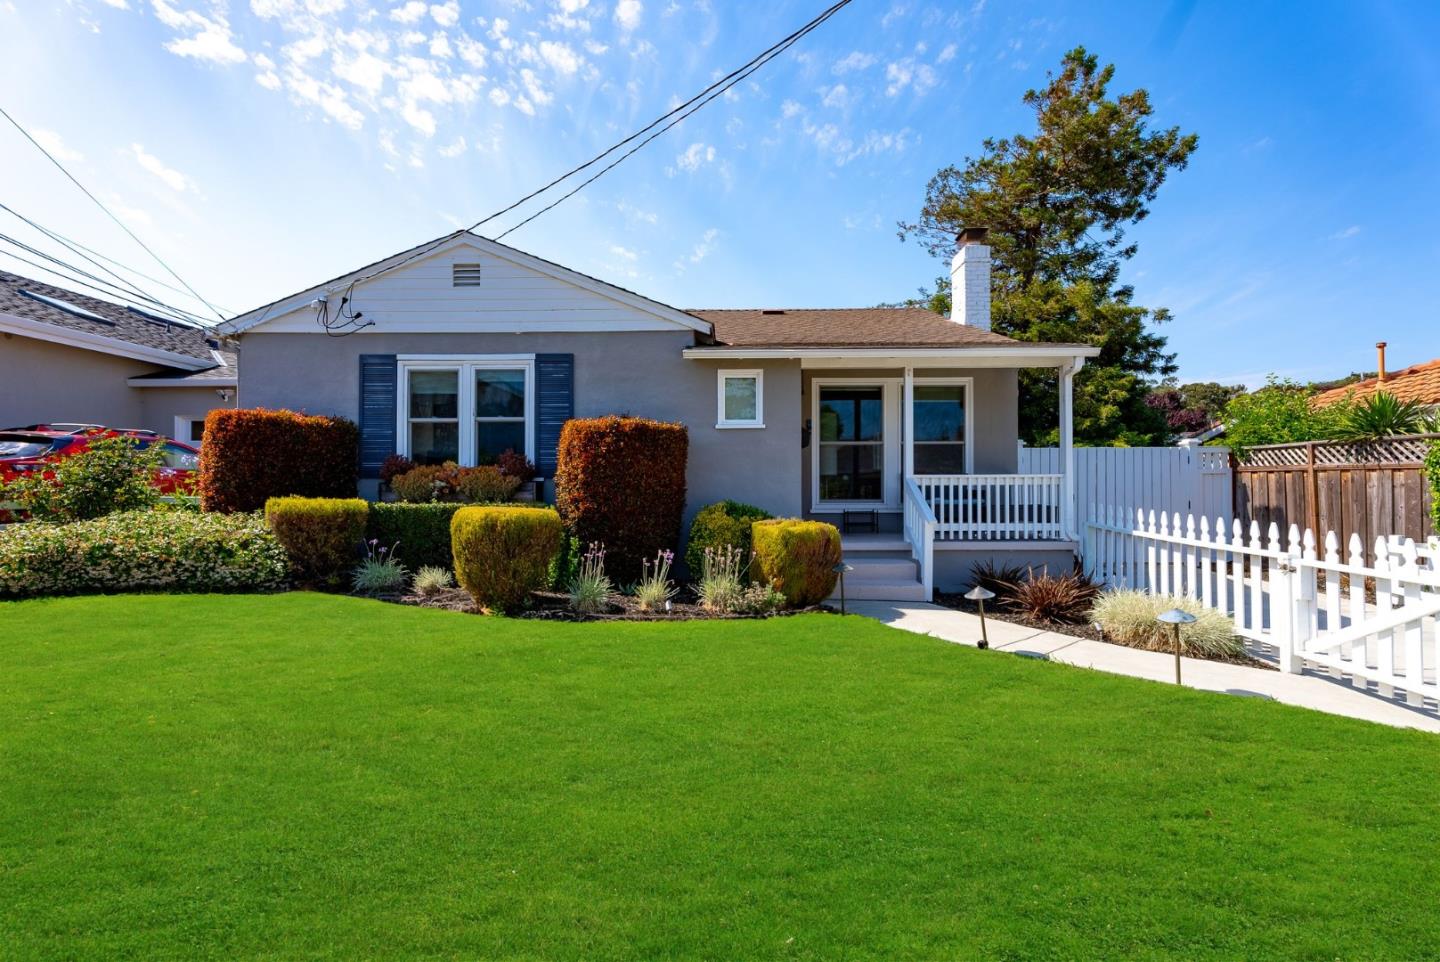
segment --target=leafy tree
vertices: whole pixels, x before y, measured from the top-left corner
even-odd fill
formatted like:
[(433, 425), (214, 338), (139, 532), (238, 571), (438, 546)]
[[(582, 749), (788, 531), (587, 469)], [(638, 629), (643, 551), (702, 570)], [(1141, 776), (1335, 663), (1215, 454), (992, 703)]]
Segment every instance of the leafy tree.
[(1218, 418), (1232, 399), (1244, 393), (1246, 389), (1240, 385), (1222, 385), (1216, 382), (1193, 382), (1178, 386), (1178, 390), (1186, 410), (1199, 411), (1212, 420)]
[(1224, 417), (1226, 432), (1223, 442), (1240, 454), (1251, 446), (1332, 439), (1337, 436), (1341, 425), (1348, 415), (1349, 405), (1343, 402), (1317, 409), (1310, 403), (1315, 391), (1290, 380), (1277, 378), (1272, 374), (1263, 389), (1236, 397), (1226, 406)]
[[(1069, 52), (1043, 89), (1026, 91), (1023, 102), (1035, 112), (1036, 133), (983, 142), (982, 156), (940, 170), (930, 181), (918, 221), (899, 225), (902, 239), (913, 235), (935, 256), (953, 256), (956, 233), (965, 225), (990, 227), (992, 251), (992, 324), (996, 331), (1021, 340), (1090, 343), (1102, 349), (1076, 377), (1076, 440), (1092, 444), (1157, 443), (1168, 433), (1163, 417), (1143, 401), (1154, 381), (1176, 370), (1164, 338), (1148, 327), (1169, 320), (1169, 311), (1132, 304), (1133, 289), (1118, 282), (1121, 264), (1137, 250), (1124, 231), (1150, 214), (1148, 206), (1171, 170), (1185, 167), (1198, 139), (1178, 129), (1150, 130), (1151, 103), (1144, 89), (1112, 96), (1107, 92), (1115, 70), (1079, 47)], [(1021, 371), (1021, 423), (1028, 442), (1047, 442), (1056, 435), (1057, 385), (1053, 372)], [(948, 310), (948, 278), (906, 303)]]
[(163, 446), (157, 444), (144, 447), (130, 437), (102, 437), (88, 441), (86, 450), (60, 460), (43, 472), (22, 477), (0, 489), (0, 500), (12, 498), (20, 503), (36, 521), (67, 522), (97, 518), (114, 512), (152, 508), (159, 502), (159, 493), (151, 484), (161, 465)]
[(1163, 388), (1151, 392), (1146, 398), (1146, 405), (1162, 413), (1170, 430), (1177, 433), (1185, 433), (1202, 431), (1209, 427), (1211, 420), (1207, 412), (1202, 409), (1186, 407), (1182, 392), (1174, 388)]

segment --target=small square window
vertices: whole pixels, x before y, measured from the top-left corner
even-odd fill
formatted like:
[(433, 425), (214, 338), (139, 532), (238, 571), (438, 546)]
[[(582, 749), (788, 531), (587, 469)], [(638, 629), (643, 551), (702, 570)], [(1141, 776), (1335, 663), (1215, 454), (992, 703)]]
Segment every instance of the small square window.
[(759, 370), (723, 370), (718, 373), (717, 428), (763, 428), (763, 372)]

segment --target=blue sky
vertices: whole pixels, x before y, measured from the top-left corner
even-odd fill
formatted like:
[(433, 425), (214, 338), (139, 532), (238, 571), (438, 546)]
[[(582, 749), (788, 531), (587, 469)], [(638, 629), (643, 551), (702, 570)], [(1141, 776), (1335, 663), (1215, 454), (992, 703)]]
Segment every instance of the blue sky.
[[(1124, 270), (1141, 303), (1172, 308), (1176, 320), (1165, 327), (1185, 378), (1258, 383), (1270, 371), (1300, 378), (1337, 376), (1373, 363), (1375, 340), (1388, 340), (1392, 367), (1440, 356), (1440, 319), (1431, 285), (1440, 261), (1440, 4), (1091, 3), (857, 0), (797, 47), (566, 204), (506, 238), (508, 243), (682, 307), (867, 305), (908, 295), (947, 268), (912, 243), (899, 243), (894, 223), (915, 216), (932, 173), (977, 151), (982, 139), (1030, 128), (1020, 97), (1078, 43), (1117, 65), (1117, 89), (1149, 88), (1160, 123), (1199, 133), (1201, 145), (1189, 169), (1174, 175), (1134, 234), (1141, 252)], [(205, 296), (241, 311), (477, 220), (668, 109), (818, 13), (820, 0), (499, 0), (435, 3), (404, 0), (0, 0), (0, 100)], [(0, 125), (0, 201), (56, 230), (158, 277), (159, 269), (11, 129)], [(5, 234), (31, 240), (35, 235), (1, 212)], [(0, 264), (24, 274), (38, 272), (0, 257)]]

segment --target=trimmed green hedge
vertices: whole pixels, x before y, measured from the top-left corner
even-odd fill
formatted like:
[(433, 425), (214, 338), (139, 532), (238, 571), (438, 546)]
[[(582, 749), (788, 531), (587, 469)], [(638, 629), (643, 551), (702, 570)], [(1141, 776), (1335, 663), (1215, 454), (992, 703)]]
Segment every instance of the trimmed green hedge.
[(287, 552), (295, 576), (303, 582), (332, 583), (349, 574), (361, 556), (369, 508), (368, 502), (357, 498), (274, 497), (266, 501), (264, 518)]
[(1424, 470), (1429, 483), (1430, 495), (1430, 510), (1432, 525), (1436, 532), (1440, 534), (1440, 439), (1431, 443), (1424, 461)]
[(90, 594), (151, 590), (174, 592), (249, 592), (279, 590), (285, 583), (288, 565), (285, 550), (259, 515), (242, 513), (228, 515), (173, 511), (144, 510), (116, 513), (96, 519), (60, 525), (35, 522), (13, 525), (0, 531), (0, 597)]
[(842, 559), (840, 534), (836, 527), (827, 523), (794, 519), (775, 519), (755, 522), (752, 527), (753, 550), (752, 577), (760, 583), (767, 583), (786, 597), (791, 607), (804, 607), (820, 603), (833, 592), (838, 575), (833, 569)]
[(748, 565), (752, 549), (751, 525), (754, 521), (770, 519), (772, 515), (758, 507), (731, 500), (726, 500), (705, 506), (695, 515), (690, 528), (685, 555), (685, 562), (692, 578), (697, 578), (702, 570), (705, 549), (710, 548), (722, 548), (728, 545), (740, 549), (743, 562)]
[(381, 502), (370, 505), (368, 528), (368, 537), (386, 546), (396, 545), (395, 554), (411, 571), (426, 566), (436, 566), (450, 570), (453, 565), (451, 538), (452, 516), (465, 505), (454, 503), (429, 503)]
[(454, 567), (457, 581), (472, 597), (479, 608), (503, 613), (527, 602), (531, 592), (543, 589), (548, 583), (552, 565), (561, 548), (562, 526), (559, 515), (550, 507), (470, 506), (460, 508), (453, 516), (451, 527)]

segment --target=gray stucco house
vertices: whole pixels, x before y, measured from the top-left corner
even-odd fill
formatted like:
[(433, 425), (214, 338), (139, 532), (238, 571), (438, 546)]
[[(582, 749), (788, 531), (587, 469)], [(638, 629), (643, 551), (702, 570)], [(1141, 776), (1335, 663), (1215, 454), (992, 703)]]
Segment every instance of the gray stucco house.
[(1023, 343), (990, 332), (989, 255), (982, 230), (965, 233), (953, 266), (956, 311), (948, 318), (917, 308), (681, 310), (462, 230), (237, 317), (220, 328), (239, 349), (239, 401), (245, 407), (280, 407), (350, 417), (362, 426), (362, 476), (373, 480), (385, 456), (398, 452), (419, 460), (477, 463), (509, 447), (525, 451), (547, 478), (554, 469), (559, 430), (567, 418), (628, 414), (684, 423), (690, 432), (689, 510), (726, 497), (753, 503), (779, 515), (820, 517), (843, 526), (852, 597), (919, 598), (964, 585), (976, 560), (995, 557), (1069, 567), (1076, 541), (1071, 475), (1017, 475), (1017, 371), (1027, 367), (1057, 368), (1061, 385), (1062, 464), (1069, 465), (1071, 378), (1095, 348), (1086, 345)]
[(0, 270), (0, 428), (59, 422), (98, 424), (119, 428), (142, 428), (195, 444), (201, 441), (204, 418), (212, 408), (234, 405), (237, 385), (233, 353), (210, 331)]

